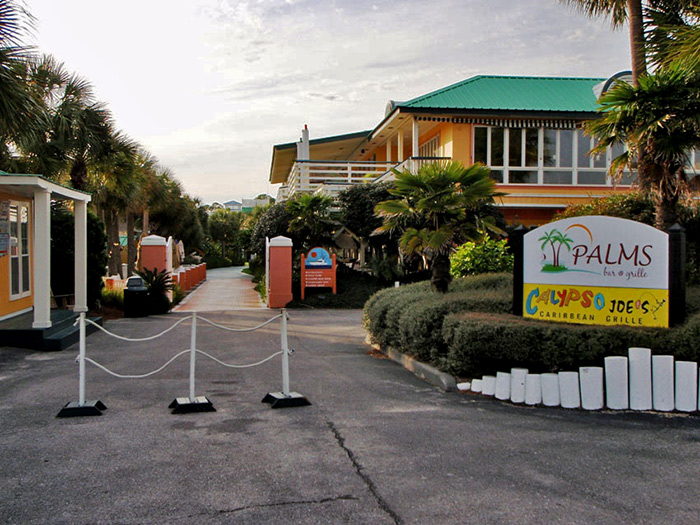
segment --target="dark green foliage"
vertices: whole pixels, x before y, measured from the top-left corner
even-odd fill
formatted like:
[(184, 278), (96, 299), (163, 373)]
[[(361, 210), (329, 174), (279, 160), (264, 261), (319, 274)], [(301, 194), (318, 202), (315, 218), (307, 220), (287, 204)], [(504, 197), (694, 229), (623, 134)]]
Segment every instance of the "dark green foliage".
[[(54, 295), (72, 295), (74, 291), (74, 216), (71, 211), (59, 204), (53, 204), (51, 212), (51, 287)], [(100, 299), (103, 285), (102, 278), (105, 274), (105, 267), (107, 262), (106, 245), (106, 237), (103, 224), (93, 213), (89, 212), (87, 218), (87, 299), (89, 308), (94, 308)]]
[(337, 267), (337, 294), (333, 295), (331, 288), (307, 288), (304, 301), (300, 301), (300, 281), (295, 277), (293, 284), (293, 294), (296, 299), (289, 304), (290, 308), (298, 307), (356, 309), (361, 309), (369, 297), (379, 290), (387, 286), (387, 284), (366, 273), (350, 269), (343, 265)]
[(562, 370), (574, 370), (580, 366), (603, 366), (603, 357), (611, 355), (627, 355), (628, 347), (649, 347), (665, 354), (676, 352), (664, 342), (670, 332), (660, 329), (646, 329), (611, 326), (590, 326), (532, 321), (510, 315), (477, 313), (463, 313), (447, 316), (442, 329), (442, 335), (448, 351), (442, 368), (458, 376), (475, 377), (517, 367), (526, 367), (532, 372), (548, 372)]
[(588, 365), (602, 366), (604, 357), (610, 355), (626, 355), (629, 347), (650, 347), (655, 353), (676, 355), (678, 359), (699, 360), (700, 354), (700, 290), (688, 289), (688, 309), (692, 314), (684, 325), (669, 330), (618, 326), (589, 326), (528, 320), (508, 314), (512, 305), (512, 276), (508, 274), (485, 274), (477, 276), (455, 279), (449, 293), (443, 295), (432, 291), (427, 282), (382, 290), (371, 297), (365, 305), (363, 322), (373, 341), (385, 346), (390, 346), (450, 373), (464, 377), (472, 377), (520, 366), (535, 372), (544, 372), (571, 369)]
[(172, 290), (173, 286), (171, 278), (169, 274), (165, 269), (158, 272), (154, 269), (152, 270), (144, 268), (143, 272), (136, 272), (144, 281), (148, 288), (150, 304), (150, 314), (161, 314), (169, 312), (171, 305), (170, 301), (166, 295), (167, 291)]
[(447, 354), (447, 348), (442, 337), (442, 327), (445, 317), (450, 314), (468, 311), (482, 311), (506, 313), (512, 310), (512, 290), (498, 290), (478, 289), (463, 292), (446, 294), (441, 296), (416, 302), (406, 307), (401, 313), (399, 321), (399, 339), (400, 348), (407, 353), (423, 361), (440, 364)]
[(232, 265), (232, 261), (227, 257), (223, 256), (221, 253), (221, 248), (215, 243), (205, 240), (202, 246), (204, 253), (202, 261), (206, 263), (208, 269), (211, 269), (223, 267), (228, 267)]
[(374, 212), (374, 208), (378, 203), (396, 198), (388, 191), (392, 187), (391, 183), (380, 183), (376, 184), (366, 184), (354, 185), (338, 194), (338, 201), (340, 209), (340, 222), (356, 236), (366, 240), (370, 243), (381, 246), (386, 240), (387, 235), (378, 235), (372, 236), (373, 232), (382, 225), (383, 221)]
[[(261, 215), (254, 228), (251, 236), (250, 245), (251, 250), (260, 261), (264, 261), (265, 253), (265, 241), (266, 237), (271, 239), (277, 236), (281, 236), (292, 237), (288, 232), (291, 216), (287, 210), (285, 203), (279, 203), (271, 206)], [(298, 246), (298, 244), (293, 237), (294, 246)]]

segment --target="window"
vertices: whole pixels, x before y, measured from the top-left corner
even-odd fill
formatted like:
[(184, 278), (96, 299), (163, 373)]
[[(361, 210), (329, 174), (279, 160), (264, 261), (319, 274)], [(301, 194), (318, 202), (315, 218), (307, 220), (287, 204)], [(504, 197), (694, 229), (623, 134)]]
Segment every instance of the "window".
[[(498, 183), (515, 184), (592, 185), (610, 185), (614, 182), (608, 177), (608, 170), (611, 160), (623, 152), (623, 148), (614, 148), (603, 154), (594, 156), (588, 154), (595, 144), (592, 138), (584, 134), (583, 130), (543, 128), (509, 128), (490, 126), (475, 126), (473, 134), (474, 161), (483, 163), (492, 168), (492, 176)], [(630, 185), (635, 181), (637, 173), (625, 171), (615, 183), (621, 185)], [(689, 165), (700, 165), (700, 153), (694, 152), (689, 159)]]
[(30, 283), (31, 270), (30, 266), (29, 209), (27, 204), (21, 203), (11, 203), (10, 208), (10, 299), (13, 300), (28, 296), (31, 290)]

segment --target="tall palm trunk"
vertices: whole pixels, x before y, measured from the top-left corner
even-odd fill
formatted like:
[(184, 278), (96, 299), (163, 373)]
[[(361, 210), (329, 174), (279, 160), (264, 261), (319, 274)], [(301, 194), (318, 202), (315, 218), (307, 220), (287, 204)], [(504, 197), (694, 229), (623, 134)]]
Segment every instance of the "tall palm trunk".
[(108, 245), (108, 271), (109, 275), (120, 275), (121, 263), (121, 259), (119, 235), (118, 215), (117, 212), (109, 210), (105, 212), (105, 224), (107, 233)]
[(630, 36), (631, 60), (633, 83), (635, 87), (639, 86), (639, 77), (647, 73), (646, 64), (645, 41), (643, 22), (643, 9), (641, 0), (627, 0), (627, 8)]
[(134, 231), (135, 229), (135, 225), (134, 214), (128, 211), (127, 216), (126, 230), (127, 228), (127, 272), (128, 276), (133, 275), (135, 270), (137, 253), (137, 249)]
[(433, 257), (432, 264), (432, 272), (431, 283), (434, 289), (439, 292), (444, 293), (448, 292), (449, 285), (452, 279), (450, 272), (449, 252), (439, 252)]

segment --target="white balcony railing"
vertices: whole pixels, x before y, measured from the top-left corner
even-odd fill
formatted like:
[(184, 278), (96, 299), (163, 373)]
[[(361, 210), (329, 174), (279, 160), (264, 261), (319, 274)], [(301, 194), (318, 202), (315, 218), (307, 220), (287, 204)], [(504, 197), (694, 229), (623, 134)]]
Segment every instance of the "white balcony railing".
[(451, 157), (409, 157), (409, 158), (397, 164), (377, 178), (374, 182), (387, 182), (395, 179), (394, 169), (400, 172), (407, 171), (415, 173), (423, 166), (427, 164), (439, 162), (447, 162), (451, 161)]
[(287, 199), (299, 192), (313, 192), (321, 185), (351, 185), (369, 182), (373, 182), (375, 178), (389, 170), (396, 163), (375, 162), (325, 161), (299, 160), (294, 163), (288, 179), (285, 185), (287, 189)]
[(389, 162), (353, 161), (332, 161), (298, 160), (294, 163), (286, 182), (278, 191), (278, 200), (282, 201), (291, 198), (297, 193), (308, 193), (317, 192), (335, 197), (339, 191), (356, 184), (394, 180), (394, 175), (392, 169), (416, 171), (426, 163), (449, 161), (449, 157), (411, 157), (400, 163)]

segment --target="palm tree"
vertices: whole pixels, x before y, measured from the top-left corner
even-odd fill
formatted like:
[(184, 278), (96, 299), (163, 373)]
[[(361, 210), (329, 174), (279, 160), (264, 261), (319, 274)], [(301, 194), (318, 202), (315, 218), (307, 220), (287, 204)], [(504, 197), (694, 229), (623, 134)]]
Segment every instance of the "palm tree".
[(619, 28), (628, 21), (629, 25), (632, 70), (634, 86), (638, 83), (640, 77), (646, 73), (647, 67), (646, 60), (643, 13), (642, 0), (559, 0), (564, 3), (572, 5), (590, 17), (604, 16), (610, 18), (613, 28)]
[(331, 216), (331, 208), (333, 204), (332, 197), (314, 194), (302, 194), (286, 203), (286, 208), (291, 217), (289, 224), (289, 232), (295, 234), (297, 238), (301, 240), (303, 250), (307, 251), (316, 246), (327, 244), (331, 241), (331, 237), (334, 230), (338, 225), (337, 221), (333, 220)]
[(556, 261), (556, 254), (554, 246), (555, 238), (556, 234), (559, 233), (557, 229), (554, 229), (547, 232), (537, 240), (542, 242), (541, 250), (542, 248), (543, 252), (548, 243), (552, 251), (552, 265), (556, 267), (557, 266)]
[(700, 6), (696, 1), (670, 0), (658, 1), (645, 10), (647, 21), (646, 36), (649, 54), (654, 64), (664, 66), (677, 62), (681, 63), (692, 69), (700, 69)]
[(557, 230), (553, 240), (559, 244), (556, 251), (554, 266), (559, 268), (560, 258), (560, 251), (562, 246), (566, 246), (567, 251), (571, 251), (571, 247), (573, 240), (564, 233)]
[(23, 46), (22, 40), (33, 29), (34, 19), (31, 14), (18, 3), (10, 0), (0, 0), (0, 138), (3, 142), (0, 146), (0, 168), (10, 171), (22, 171), (15, 166), (17, 144), (20, 135), (36, 127), (40, 120), (40, 102), (34, 95), (25, 81), (26, 63), (31, 55), (31, 49)]
[(496, 193), (494, 180), (489, 176), (490, 170), (482, 165), (476, 164), (466, 168), (459, 162), (425, 164), (416, 174), (396, 171), (395, 188), (389, 191), (399, 199), (380, 202), (374, 209), (384, 222), (377, 232), (400, 232), (400, 250), (407, 255), (416, 254), (426, 256), (431, 262), (432, 277), (431, 281), (435, 289), (443, 293), (447, 291), (451, 280), (449, 258), (451, 251), (462, 242), (479, 238), (485, 226), (494, 229), (488, 220), (475, 213), (476, 206), (484, 202), (491, 202)]
[(111, 114), (104, 104), (96, 101), (92, 87), (88, 81), (67, 70), (65, 66), (50, 55), (28, 59), (24, 73), (25, 82), (29, 85), (33, 96), (41, 102), (41, 110), (36, 114), (42, 116), (40, 132), (24, 134), (18, 142), (29, 171), (54, 178), (64, 175), (69, 178), (73, 187), (77, 189), (86, 189), (89, 169), (108, 158), (120, 146), (113, 141), (117, 133), (114, 129)]
[(690, 72), (679, 64), (675, 64), (640, 79), (639, 87), (635, 87), (620, 82), (600, 98), (600, 118), (587, 124), (585, 129), (600, 141), (592, 153), (601, 153), (609, 146), (625, 144), (629, 150), (612, 161), (611, 170), (620, 173), (624, 168), (632, 166), (635, 158), (641, 150), (645, 150), (651, 162), (648, 183), (656, 208), (656, 227), (665, 230), (677, 222), (677, 204), (685, 185), (685, 173), (688, 151), (700, 146), (700, 72)]

